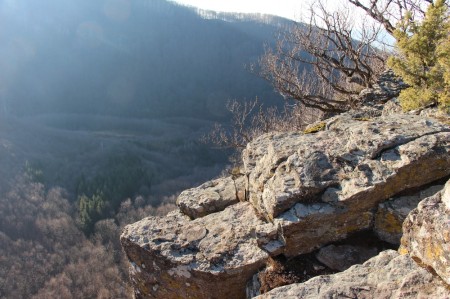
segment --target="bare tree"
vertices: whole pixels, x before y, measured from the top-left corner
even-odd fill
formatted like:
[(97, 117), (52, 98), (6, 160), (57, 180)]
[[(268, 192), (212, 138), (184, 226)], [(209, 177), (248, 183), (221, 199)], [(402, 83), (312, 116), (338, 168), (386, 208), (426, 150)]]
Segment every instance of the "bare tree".
[(260, 60), (259, 74), (274, 85), (276, 90), (286, 98), (297, 100), (306, 107), (313, 108), (328, 113), (339, 113), (349, 109), (357, 104), (356, 97), (362, 89), (371, 87), (383, 69), (387, 53), (376, 48), (381, 26), (372, 22), (371, 26), (364, 26), (357, 30), (349, 9), (330, 13), (320, 1), (319, 3), (311, 8), (309, 21), (304, 24), (297, 24), (281, 34), (274, 49), (267, 49), (265, 54)]
[(227, 109), (231, 114), (231, 122), (229, 127), (224, 126), (216, 123), (213, 129), (210, 133), (203, 137), (203, 142), (211, 143), (221, 148), (230, 148), (235, 149), (239, 152), (253, 139), (265, 133), (276, 131), (284, 132), (304, 129), (309, 124), (316, 120), (319, 114), (315, 111), (309, 108), (301, 107), (300, 103), (290, 105), (286, 102), (283, 110), (280, 111), (277, 107), (273, 107), (265, 108), (256, 98), (255, 100), (246, 102), (240, 102), (236, 100), (232, 100), (227, 103)]
[(426, 7), (431, 3), (433, 3), (433, 0), (361, 0), (348, 0), (348, 2), (363, 10), (366, 14), (384, 26), (385, 30), (391, 34), (394, 32), (396, 25), (401, 19), (407, 11), (411, 13), (413, 18), (420, 18), (424, 16)]

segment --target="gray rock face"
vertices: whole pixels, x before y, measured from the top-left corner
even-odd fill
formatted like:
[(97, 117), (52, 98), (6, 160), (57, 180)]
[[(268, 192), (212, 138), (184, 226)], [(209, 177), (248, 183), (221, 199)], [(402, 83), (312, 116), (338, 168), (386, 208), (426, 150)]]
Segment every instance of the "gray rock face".
[[(411, 115), (399, 115), (369, 120), (355, 120), (349, 115), (341, 115), (326, 122), (328, 129), (314, 134), (288, 133), (272, 133), (259, 138), (249, 144), (243, 154), (245, 171), (249, 176), (249, 186), (250, 200), (257, 210), (270, 221), (297, 203), (328, 202), (332, 203), (353, 200), (363, 193), (365, 197), (377, 197), (377, 201), (382, 201), (402, 190), (435, 180), (450, 173), (446, 168), (450, 162), (446, 154), (449, 147), (449, 127), (442, 124)], [(440, 161), (439, 172), (433, 171), (432, 175), (426, 171), (421, 171), (416, 179), (408, 169), (416, 168), (416, 164), (435, 159)], [(380, 189), (385, 189), (384, 194), (379, 194)], [(372, 205), (369, 200), (365, 200), (366, 205)], [(439, 154), (442, 146), (445, 153)]]
[(396, 99), (397, 98), (390, 100), (383, 105), (382, 115), (385, 116), (391, 115), (393, 114), (397, 114), (397, 115), (402, 112), (402, 108), (398, 100)]
[(337, 207), (328, 203), (302, 204), (298, 203), (291, 209), (274, 219), (273, 224), (269, 223), (257, 226), (256, 230), (259, 246), (265, 250), (272, 256), (280, 254), (290, 257), (305, 253), (311, 252), (331, 242), (344, 239), (350, 234), (358, 231), (370, 229), (372, 225), (374, 215), (372, 211), (364, 211), (353, 209)]
[(345, 238), (350, 233), (372, 227), (373, 213), (379, 203), (404, 190), (424, 185), (450, 174), (450, 137), (449, 128), (442, 124), (411, 115), (399, 115), (365, 121), (352, 119), (348, 114), (339, 116), (327, 122), (328, 130), (306, 135), (295, 133), (270, 134), (256, 140), (248, 145), (243, 155), (245, 170), (249, 177), (249, 200), (255, 207), (270, 223), (257, 227), (259, 245), (272, 255), (283, 254), (291, 256), (309, 252), (330, 242)]
[[(249, 144), (243, 154), (245, 177), (238, 181), (226, 178), (209, 182), (182, 193), (177, 201), (180, 210), (163, 217), (150, 217), (125, 227), (120, 240), (131, 265), (130, 274), (136, 298), (245, 298), (247, 282), (262, 268), (270, 257), (282, 254), (288, 258), (310, 252), (334, 241), (343, 239), (353, 232), (372, 229), (377, 206), (400, 192), (425, 185), (450, 175), (450, 127), (416, 115), (396, 115), (373, 118), (361, 118), (351, 114), (343, 114), (328, 120), (319, 126), (323, 130), (313, 134), (295, 133), (273, 133), (262, 136)], [(369, 298), (378, 291), (388, 299), (390, 295), (408, 298), (409, 294), (439, 294), (440, 286), (424, 272), (415, 272), (410, 259), (389, 253), (379, 261), (367, 264), (352, 279), (367, 277), (359, 284), (351, 284), (351, 279), (346, 280), (337, 294), (364, 294), (357, 298)], [(426, 261), (427, 245), (419, 243), (429, 242), (428, 237), (413, 239), (423, 231), (433, 233), (440, 244), (449, 244), (448, 215), (450, 208), (450, 196), (443, 196), (439, 205), (444, 220), (434, 221), (421, 215), (427, 208), (422, 206), (411, 220), (423, 219), (424, 226), (419, 230), (410, 224), (411, 237), (402, 242), (405, 252), (410, 252), (426, 264), (436, 268), (443, 277), (449, 276), (437, 261), (438, 251), (450, 252), (450, 248), (433, 246), (434, 260)], [(327, 283), (335, 280), (324, 275), (321, 282), (324, 287), (313, 287), (313, 292), (327, 292)], [(411, 270), (399, 274), (390, 268), (383, 267), (391, 262)], [(416, 283), (428, 282), (433, 287), (417, 290), (411, 286)], [(248, 202), (238, 202), (242, 199), (236, 190), (248, 190)], [(376, 284), (382, 277), (391, 277), (395, 282), (389, 283), (385, 280)], [(256, 288), (248, 288), (249, 292), (255, 294)], [(448, 264), (448, 257), (444, 254), (444, 261)], [(369, 270), (372, 266), (379, 270)]]
[(450, 294), (448, 287), (426, 270), (417, 265), (409, 256), (401, 255), (394, 251), (388, 250), (369, 260), (362, 265), (356, 265), (343, 272), (331, 275), (321, 276), (316, 277), (304, 283), (298, 284), (294, 284), (282, 287), (276, 288), (265, 294), (261, 295), (255, 298), (264, 299), (299, 298), (304, 299), (337, 298), (375, 298), (373, 299), (408, 298), (412, 299), (421, 298), (448, 298)]
[(418, 261), (424, 266), (432, 268), (446, 283), (450, 285), (450, 209), (449, 205), (450, 201), (450, 180), (445, 186), (444, 190), (422, 201), (407, 217), (403, 225), (403, 236), (401, 240), (401, 246), (399, 250), (402, 254), (408, 254)]
[(172, 213), (163, 218), (155, 217), (149, 217), (126, 227), (121, 236), (121, 243), (131, 263), (130, 276), (137, 298), (245, 298), (245, 287), (247, 280), (263, 266), (268, 255), (256, 245), (253, 226), (261, 222), (255, 215), (251, 205), (247, 203), (240, 203), (226, 208), (223, 212), (216, 213), (191, 221), (179, 212)]
[(230, 177), (225, 178), (221, 178), (207, 182), (195, 188), (189, 189), (182, 192), (177, 199), (177, 205), (181, 211), (192, 219), (195, 219), (206, 215), (224, 210), (226, 207), (245, 199), (245, 184), (244, 177), (241, 177), (234, 180)]
[(375, 256), (378, 253), (376, 248), (369, 248), (360, 246), (346, 245), (331, 245), (322, 247), (316, 255), (316, 258), (322, 263), (328, 267), (334, 270), (343, 271), (356, 264), (360, 264)]
[(383, 203), (379, 204), (377, 212), (375, 216), (374, 231), (380, 239), (399, 246), (402, 235), (402, 225), (408, 214), (412, 210), (417, 207), (420, 201), (440, 191), (443, 187), (443, 185), (436, 185), (425, 189), (412, 195), (406, 196), (396, 197)]

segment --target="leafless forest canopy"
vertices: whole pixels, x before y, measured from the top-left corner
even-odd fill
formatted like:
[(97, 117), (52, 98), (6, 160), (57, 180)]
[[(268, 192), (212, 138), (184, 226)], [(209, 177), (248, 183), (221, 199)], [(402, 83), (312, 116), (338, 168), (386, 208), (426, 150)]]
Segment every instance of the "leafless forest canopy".
[(248, 20), (238, 15), (233, 22), (203, 18), (194, 11), (163, 0), (141, 1), (89, 1), (49, 0), (31, 1), (5, 1), (0, 3), (0, 17), (3, 25), (0, 30), (0, 194), (0, 298), (127, 298), (131, 294), (127, 282), (127, 266), (119, 242), (121, 227), (149, 215), (163, 215), (174, 208), (175, 197), (179, 192), (220, 174), (228, 160), (228, 152), (214, 148), (199, 141), (217, 120), (225, 124), (230, 117), (224, 106), (229, 99), (253, 99), (257, 96), (270, 106), (280, 100), (271, 86), (245, 69), (245, 64), (254, 63), (263, 52), (263, 43), (272, 39), (278, 25), (268, 21)]

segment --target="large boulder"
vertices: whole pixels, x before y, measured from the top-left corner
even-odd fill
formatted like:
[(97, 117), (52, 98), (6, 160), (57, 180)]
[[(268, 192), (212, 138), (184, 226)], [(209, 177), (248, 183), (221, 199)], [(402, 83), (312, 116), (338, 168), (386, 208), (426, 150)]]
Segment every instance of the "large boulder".
[(450, 174), (450, 128), (438, 122), (412, 115), (398, 115), (371, 119), (354, 119), (350, 114), (344, 114), (327, 121), (323, 130), (313, 134), (289, 133), (273, 133), (262, 136), (249, 144), (243, 154), (243, 160), (248, 179), (249, 200), (268, 223), (256, 228), (259, 245), (273, 255), (283, 254), (291, 256), (309, 252), (330, 242), (345, 238), (351, 233), (371, 228), (373, 224), (373, 211), (377, 209), (378, 204), (403, 191), (425, 185)]
[(408, 254), (423, 266), (430, 268), (441, 277), (443, 281), (450, 285), (450, 180), (445, 186), (444, 190), (422, 201), (407, 217), (403, 225), (403, 234), (399, 251), (404, 254)]
[(165, 217), (149, 217), (126, 227), (121, 236), (121, 242), (125, 252), (131, 264), (130, 273), (131, 282), (134, 288), (136, 298), (245, 298), (245, 287), (247, 280), (263, 266), (268, 255), (258, 247), (256, 243), (253, 226), (262, 222), (255, 215), (250, 204), (246, 203), (240, 203), (231, 206), (222, 211), (192, 221), (186, 216), (177, 211), (170, 214)]
[[(447, 154), (449, 149), (449, 127), (438, 122), (411, 115), (398, 115), (372, 119), (354, 119), (348, 113), (331, 119), (325, 123), (324, 130), (314, 134), (290, 133), (271, 133), (264, 135), (249, 143), (243, 154), (244, 170), (249, 177), (248, 188), (251, 203), (269, 222), (298, 203), (328, 202), (332, 203), (354, 201), (364, 195), (365, 200), (360, 203), (366, 207), (372, 206), (374, 201), (382, 202), (391, 196), (406, 189), (419, 186), (446, 176), (450, 173), (448, 167), (450, 160)], [(420, 167), (420, 164), (429, 165), (430, 161), (435, 163), (432, 171), (427, 171), (428, 167)]]
[(399, 254), (391, 249), (383, 252), (361, 265), (356, 265), (343, 272), (335, 274), (315, 277), (304, 283), (293, 284), (286, 286), (276, 288), (265, 294), (255, 297), (261, 299), (271, 299), (294, 298), (305, 299), (328, 298), (371, 298), (375, 299), (402, 298), (406, 299), (427, 298), (448, 298), (450, 294), (448, 287), (441, 281), (425, 269), (416, 264), (409, 256)]

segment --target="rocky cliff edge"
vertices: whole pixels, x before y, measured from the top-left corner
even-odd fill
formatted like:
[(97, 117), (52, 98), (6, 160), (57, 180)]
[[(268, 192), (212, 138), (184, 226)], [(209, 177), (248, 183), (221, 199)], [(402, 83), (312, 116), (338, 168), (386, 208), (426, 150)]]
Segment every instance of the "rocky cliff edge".
[[(278, 133), (266, 134), (249, 143), (242, 156), (243, 164), (241, 177), (220, 178), (183, 192), (177, 202), (179, 209), (163, 217), (149, 217), (126, 227), (121, 236), (122, 245), (130, 263), (130, 278), (137, 298), (241, 298), (257, 296), (263, 291), (266, 298), (285, 298), (287, 294), (295, 298), (315, 298), (344, 293), (353, 298), (377, 298), (429, 296), (450, 297), (449, 249), (450, 231), (450, 185), (440, 192), (450, 175), (450, 127), (434, 119), (416, 115), (396, 114), (374, 117), (361, 117), (349, 112), (317, 124), (306, 132)], [(334, 266), (329, 257), (353, 261), (361, 266), (342, 265)], [(276, 272), (273, 264), (284, 268), (304, 266), (298, 271)], [(400, 255), (394, 251), (382, 251), (387, 248), (397, 248), (401, 238)], [(326, 274), (301, 283), (310, 278), (307, 273)], [(359, 235), (357, 247), (347, 242)], [(403, 269), (409, 276), (405, 278), (394, 266)], [(264, 286), (274, 281), (281, 281), (268, 288)], [(369, 257), (381, 251), (379, 255), (364, 263)], [(375, 238), (378, 243), (367, 249)], [(293, 283), (280, 289), (275, 286)], [(330, 249), (338, 249), (329, 255)], [(331, 274), (349, 268), (343, 272)]]

